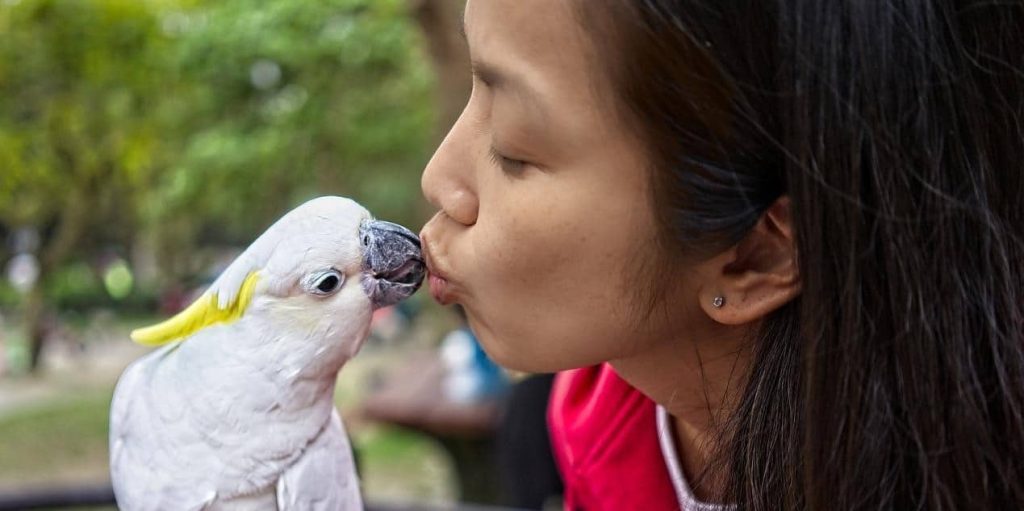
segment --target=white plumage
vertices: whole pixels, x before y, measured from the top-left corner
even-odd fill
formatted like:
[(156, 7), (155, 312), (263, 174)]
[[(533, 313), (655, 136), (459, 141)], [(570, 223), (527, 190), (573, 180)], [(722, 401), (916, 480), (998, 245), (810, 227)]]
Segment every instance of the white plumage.
[[(401, 294), (386, 298), (390, 304), (416, 291), (421, 274), (408, 285), (408, 267), (395, 274), (373, 267), (369, 251), (394, 250), (400, 245), (393, 239), (375, 241), (381, 234), (365, 209), (349, 199), (325, 197), (308, 202), (283, 217), (249, 247), (212, 285), (196, 305), (166, 324), (141, 332), (137, 339), (145, 343), (171, 343), (131, 364), (118, 382), (111, 409), (110, 444), (112, 481), (121, 510), (350, 510), (363, 509), (350, 445), (332, 400), (337, 371), (356, 353), (367, 336), (373, 308), (385, 304), (368, 281), (401, 287)], [(418, 242), (407, 241), (407, 260), (419, 261)], [(406, 288), (383, 279), (397, 276)], [(323, 293), (332, 284), (331, 275), (338, 279), (337, 288)], [(239, 317), (226, 317), (234, 307), (241, 312)], [(246, 295), (246, 281), (252, 282), (251, 296)]]

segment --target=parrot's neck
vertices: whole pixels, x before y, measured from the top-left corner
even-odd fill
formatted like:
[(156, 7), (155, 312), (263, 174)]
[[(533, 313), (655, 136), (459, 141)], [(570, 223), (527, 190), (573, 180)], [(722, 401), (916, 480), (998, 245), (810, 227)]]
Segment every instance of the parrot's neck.
[(268, 415), (253, 415), (267, 421), (271, 417), (306, 417), (314, 423), (325, 424), (334, 408), (334, 390), (337, 373), (346, 360), (336, 356), (317, 355), (318, 349), (309, 345), (301, 346), (293, 339), (281, 338), (271, 332), (254, 328), (243, 319), (218, 332), (216, 327), (204, 330), (181, 344), (174, 359), (176, 368), (170, 375), (169, 385), (188, 395), (200, 395), (216, 388), (217, 399), (197, 402), (196, 407), (211, 406), (203, 412), (212, 416), (233, 415), (232, 408), (268, 411)]
[(182, 350), (192, 352), (195, 356), (183, 357), (194, 361), (199, 356), (207, 363), (217, 365), (209, 375), (211, 385), (218, 386), (226, 379), (232, 381), (231, 390), (241, 398), (266, 390), (274, 403), (270, 404), (285, 413), (308, 413), (310, 406), (325, 412), (333, 409), (333, 394), (338, 372), (347, 361), (354, 356), (368, 335), (369, 325), (369, 311), (365, 312), (366, 318), (361, 318), (362, 308), (341, 326), (324, 320), (322, 310), (292, 306), (286, 303), (261, 300), (257, 298), (243, 317), (232, 323), (219, 325), (202, 330), (182, 344)]
[[(303, 331), (300, 324), (289, 324), (284, 328), (259, 316), (242, 318), (236, 325), (242, 338), (241, 343), (251, 355), (247, 359), (264, 373), (271, 372), (275, 381), (282, 385), (293, 386), (306, 386), (316, 383), (332, 389), (341, 368), (355, 354), (368, 332), (335, 333), (331, 332)], [(329, 336), (338, 340), (328, 341)]]
[[(333, 350), (319, 348), (316, 342), (286, 337), (260, 321), (243, 318), (235, 322), (207, 327), (180, 343), (152, 353), (139, 363), (146, 380), (136, 385), (146, 394), (145, 402), (153, 404), (148, 409), (160, 417), (144, 424), (159, 424), (161, 441), (171, 445), (184, 445), (189, 453), (198, 453), (198, 461), (188, 458), (187, 467), (222, 463), (221, 454), (226, 452), (246, 470), (245, 477), (259, 488), (278, 477), (277, 466), (289, 464), (328, 426), (335, 411), (333, 400), (336, 374), (348, 357)], [(174, 435), (187, 429), (201, 431), (201, 437)], [(236, 491), (234, 483), (216, 475), (222, 483)]]

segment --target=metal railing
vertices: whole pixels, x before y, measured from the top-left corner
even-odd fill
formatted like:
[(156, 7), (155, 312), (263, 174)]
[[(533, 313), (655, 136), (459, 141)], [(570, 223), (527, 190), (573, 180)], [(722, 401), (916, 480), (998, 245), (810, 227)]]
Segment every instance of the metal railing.
[[(90, 486), (41, 488), (21, 491), (0, 493), (0, 511), (15, 511), (41, 509), (112, 506), (116, 505), (111, 485), (94, 485)], [(453, 508), (447, 507), (441, 508), (409, 504), (389, 503), (367, 503), (365, 511), (524, 511), (506, 508), (468, 504), (460, 504)]]
[(67, 507), (68, 508), (93, 506), (115, 506), (114, 492), (110, 485), (94, 485), (88, 486), (41, 488), (11, 492), (0, 493), (0, 511), (9, 511)]

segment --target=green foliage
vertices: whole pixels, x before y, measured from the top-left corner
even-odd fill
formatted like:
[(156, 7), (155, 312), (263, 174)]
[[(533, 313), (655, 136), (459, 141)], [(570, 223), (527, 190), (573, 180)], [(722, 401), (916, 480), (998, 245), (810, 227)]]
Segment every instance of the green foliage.
[(107, 288), (101, 276), (87, 264), (75, 261), (58, 268), (46, 283), (46, 293), (53, 305), (63, 312), (82, 312), (97, 308), (116, 308), (123, 313), (140, 313), (154, 310), (158, 299), (149, 288), (133, 288), (123, 295), (113, 296)]
[(0, 313), (6, 310), (14, 308), (20, 301), (20, 295), (17, 290), (12, 287), (7, 281), (0, 281)]
[(100, 280), (92, 269), (84, 263), (76, 262), (64, 266), (57, 270), (48, 283), (48, 295), (52, 297), (57, 305), (63, 308), (70, 308), (76, 303), (104, 300), (105, 293)]
[(425, 160), (433, 110), (430, 69), (421, 54), (419, 37), (402, 0), (10, 0), (0, 3), (0, 197), (0, 225), (38, 227), (50, 240), (64, 232), (73, 249), (58, 260), (81, 259), (112, 245), (124, 253), (141, 239), (154, 247), (165, 270), (188, 267), (183, 261), (197, 244), (245, 244), (282, 213), (308, 197), (338, 193), (356, 198), (382, 218), (412, 223), (418, 207), (418, 174)]
[[(153, 164), (151, 155), (157, 139), (157, 127), (148, 118), (151, 93), (159, 84), (157, 66), (151, 55), (162, 42), (155, 31), (156, 21), (143, 4), (127, 0), (98, 2), (29, 0), (0, 4), (0, 89), (0, 216), (6, 225), (34, 225), (49, 228), (65, 210), (83, 202), (89, 202), (87, 224), (100, 226), (113, 219), (131, 219), (132, 189), (141, 184)], [(116, 228), (99, 229), (100, 234), (116, 232)]]
[(228, 0), (167, 13), (164, 21), (176, 38), (173, 67), (186, 81), (176, 100), (174, 128), (181, 155), (161, 178), (158, 198), (149, 202), (154, 217), (179, 220), (195, 209), (218, 221), (207, 225), (207, 236), (219, 240), (236, 233), (244, 242), (291, 206), (308, 197), (329, 192), (354, 196), (380, 215), (409, 220), (415, 212), (418, 173), (422, 163), (430, 120), (429, 73), (418, 53), (414, 30), (403, 11), (404, 2), (393, 0), (305, 0), (269, 3), (252, 0)]

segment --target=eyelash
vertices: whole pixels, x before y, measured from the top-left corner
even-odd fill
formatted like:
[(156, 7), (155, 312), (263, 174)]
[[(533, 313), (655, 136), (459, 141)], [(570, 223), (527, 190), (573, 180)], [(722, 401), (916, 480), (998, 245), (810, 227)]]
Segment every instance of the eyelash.
[(490, 160), (505, 172), (509, 174), (520, 174), (526, 164), (526, 162), (519, 160), (508, 158), (500, 154), (492, 147), (489, 149)]

